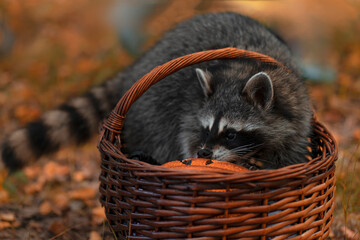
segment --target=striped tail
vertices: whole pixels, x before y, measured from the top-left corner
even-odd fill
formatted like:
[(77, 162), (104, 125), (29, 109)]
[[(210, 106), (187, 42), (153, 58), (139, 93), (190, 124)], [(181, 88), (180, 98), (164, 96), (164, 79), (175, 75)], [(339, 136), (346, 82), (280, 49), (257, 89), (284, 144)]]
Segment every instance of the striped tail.
[(122, 86), (121, 75), (117, 77), (109, 80), (98, 86), (92, 88), (82, 96), (75, 98), (55, 109), (44, 113), (40, 119), (34, 122), (30, 122), (23, 128), (14, 131), (2, 141), (0, 148), (0, 157), (7, 168), (11, 171), (16, 170), (39, 158), (43, 155), (55, 152), (62, 147), (75, 143), (78, 144), (86, 142), (93, 134), (98, 132), (99, 127), (99, 123), (111, 110), (115, 105), (119, 97), (122, 93), (121, 84)]

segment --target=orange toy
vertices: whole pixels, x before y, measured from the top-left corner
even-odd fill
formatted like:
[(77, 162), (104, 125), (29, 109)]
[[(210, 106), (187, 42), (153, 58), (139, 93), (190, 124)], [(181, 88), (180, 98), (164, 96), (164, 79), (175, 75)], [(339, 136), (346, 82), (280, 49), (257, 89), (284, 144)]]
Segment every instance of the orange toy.
[(194, 158), (189, 158), (191, 159), (187, 159), (180, 161), (179, 160), (168, 162), (162, 165), (162, 166), (172, 168), (183, 169), (202, 170), (206, 171), (221, 170), (227, 170), (235, 172), (243, 172), (250, 171), (250, 170), (241, 166), (232, 163), (221, 161), (208, 159)]

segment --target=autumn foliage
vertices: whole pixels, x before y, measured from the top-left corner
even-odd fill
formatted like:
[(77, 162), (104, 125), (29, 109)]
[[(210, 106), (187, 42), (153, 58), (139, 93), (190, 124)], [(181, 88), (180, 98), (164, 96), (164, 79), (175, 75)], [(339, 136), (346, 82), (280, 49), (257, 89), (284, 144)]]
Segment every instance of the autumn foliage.
[[(339, 143), (339, 159), (337, 163), (337, 193), (335, 219), (332, 228), (331, 239), (358, 239), (360, 230), (360, 148), (360, 13), (360, 5), (357, 1), (329, 0), (314, 1), (310, 0), (296, 1), (231, 1), (186, 0), (182, 1), (153, 1), (139, 31), (144, 34), (145, 40), (138, 46), (141, 51), (151, 46), (163, 33), (177, 22), (197, 14), (212, 11), (237, 11), (253, 17), (275, 29), (287, 41), (302, 60), (305, 69), (315, 69), (320, 73), (309, 72), (307, 84), (319, 119), (327, 125)], [(91, 86), (99, 83), (112, 76), (132, 62), (135, 58), (121, 41), (115, 25), (109, 24), (110, 9), (117, 7), (124, 8), (129, 1), (93, 0), (1, 0), (0, 5), (0, 136), (5, 135), (20, 126), (39, 117), (41, 113), (81, 93)], [(6, 170), (0, 170), (0, 239), (114, 239), (105, 219), (105, 213), (98, 200), (98, 181), (100, 160), (95, 139), (84, 146), (65, 149), (55, 155), (42, 158), (39, 162), (31, 164), (23, 170), (9, 176)]]

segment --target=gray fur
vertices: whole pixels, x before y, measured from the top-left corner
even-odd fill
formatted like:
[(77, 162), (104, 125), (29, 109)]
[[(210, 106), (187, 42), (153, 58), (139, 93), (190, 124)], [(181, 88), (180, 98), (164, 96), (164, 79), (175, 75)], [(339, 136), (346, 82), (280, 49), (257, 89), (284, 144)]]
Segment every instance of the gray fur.
[[(272, 104), (266, 108), (260, 107), (247, 100), (248, 96), (241, 94), (245, 85), (258, 70), (256, 66), (252, 66), (245, 63), (231, 63), (231, 73), (226, 69), (221, 69), (217, 72), (212, 73), (214, 80), (226, 75), (229, 76), (217, 82), (214, 93), (199, 110), (198, 114), (199, 118), (199, 122), (207, 122), (204, 119), (215, 116), (221, 113), (229, 124), (233, 129), (255, 130), (261, 133), (265, 138), (265, 143), (262, 144), (261, 149), (257, 154), (262, 163), (260, 167), (275, 168), (306, 161), (305, 157), (306, 151), (307, 141), (310, 131), (310, 123), (311, 111), (308, 97), (302, 81), (297, 76), (282, 69), (261, 69), (271, 78), (274, 93)], [(197, 152), (202, 146), (198, 139), (199, 135), (191, 134), (192, 138), (184, 142), (197, 142), (193, 144), (198, 147), (190, 150), (187, 157), (195, 157)], [(198, 126), (192, 124), (193, 128), (188, 127), (187, 132), (197, 132)], [(245, 163), (243, 158), (236, 161), (238, 156), (232, 155), (233, 160), (240, 164)], [(292, 115), (292, 117), (284, 116), (283, 111)], [(229, 160), (231, 156), (224, 156), (222, 160)]]
[[(261, 155), (267, 168), (274, 168), (305, 161), (306, 139), (309, 135), (311, 114), (309, 100), (297, 66), (287, 46), (276, 36), (256, 21), (236, 13), (214, 13), (199, 16), (180, 24), (166, 34), (162, 39), (131, 66), (116, 77), (91, 91), (103, 112), (107, 112), (133, 83), (155, 67), (172, 59), (195, 52), (226, 47), (235, 47), (259, 52), (275, 58), (291, 69), (291, 74), (279, 68), (269, 67), (250, 60), (218, 60), (191, 66), (169, 76), (151, 88), (132, 106), (126, 117), (123, 136), (129, 152), (142, 151), (150, 155), (160, 163), (193, 156), (199, 150), (199, 135), (201, 123), (200, 116), (214, 116), (220, 112), (233, 124), (259, 129), (265, 133), (268, 141)], [(260, 108), (253, 104), (242, 92), (248, 80), (258, 72), (264, 72), (270, 77), (274, 95), (265, 108)], [(83, 118), (90, 132), (94, 132), (96, 123), (90, 119), (92, 115), (98, 122), (105, 114), (96, 115), (95, 108), (88, 99), (71, 101), (71, 104)], [(15, 156), (17, 159), (3, 159), (8, 166), (12, 165), (16, 167), (23, 165), (12, 161), (26, 162), (20, 153), (16, 152), (12, 142), (5, 140), (7, 152), (4, 156)], [(206, 93), (197, 79), (196, 68), (208, 70), (211, 75), (211, 81), (208, 88), (205, 84)], [(46, 121), (46, 125), (56, 126), (62, 124)], [(58, 148), (66, 143), (62, 141), (55, 144)], [(112, 100), (101, 95), (106, 94), (112, 96)], [(59, 134), (47, 133), (50, 137)], [(64, 134), (68, 129), (64, 126)], [(217, 152), (225, 152), (223, 148)], [(65, 110), (63, 114), (68, 114)]]
[(260, 107), (265, 109), (266, 110), (270, 108), (272, 104), (273, 98), (273, 87), (272, 82), (269, 76), (264, 72), (259, 72), (250, 78), (247, 82), (243, 90), (242, 91), (243, 94), (247, 95), (253, 104)]
[(212, 94), (211, 81), (211, 73), (210, 73), (199, 68), (196, 68), (195, 70), (197, 74), (198, 79), (201, 87), (202, 88), (204, 93), (207, 97)]

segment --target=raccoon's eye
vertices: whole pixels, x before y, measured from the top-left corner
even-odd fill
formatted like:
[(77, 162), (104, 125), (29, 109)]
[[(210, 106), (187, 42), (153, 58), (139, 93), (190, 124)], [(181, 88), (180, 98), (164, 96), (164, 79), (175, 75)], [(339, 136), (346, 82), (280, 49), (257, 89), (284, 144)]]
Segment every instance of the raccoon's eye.
[(235, 139), (236, 137), (236, 132), (228, 132), (226, 135), (226, 139), (229, 141), (231, 141)]

